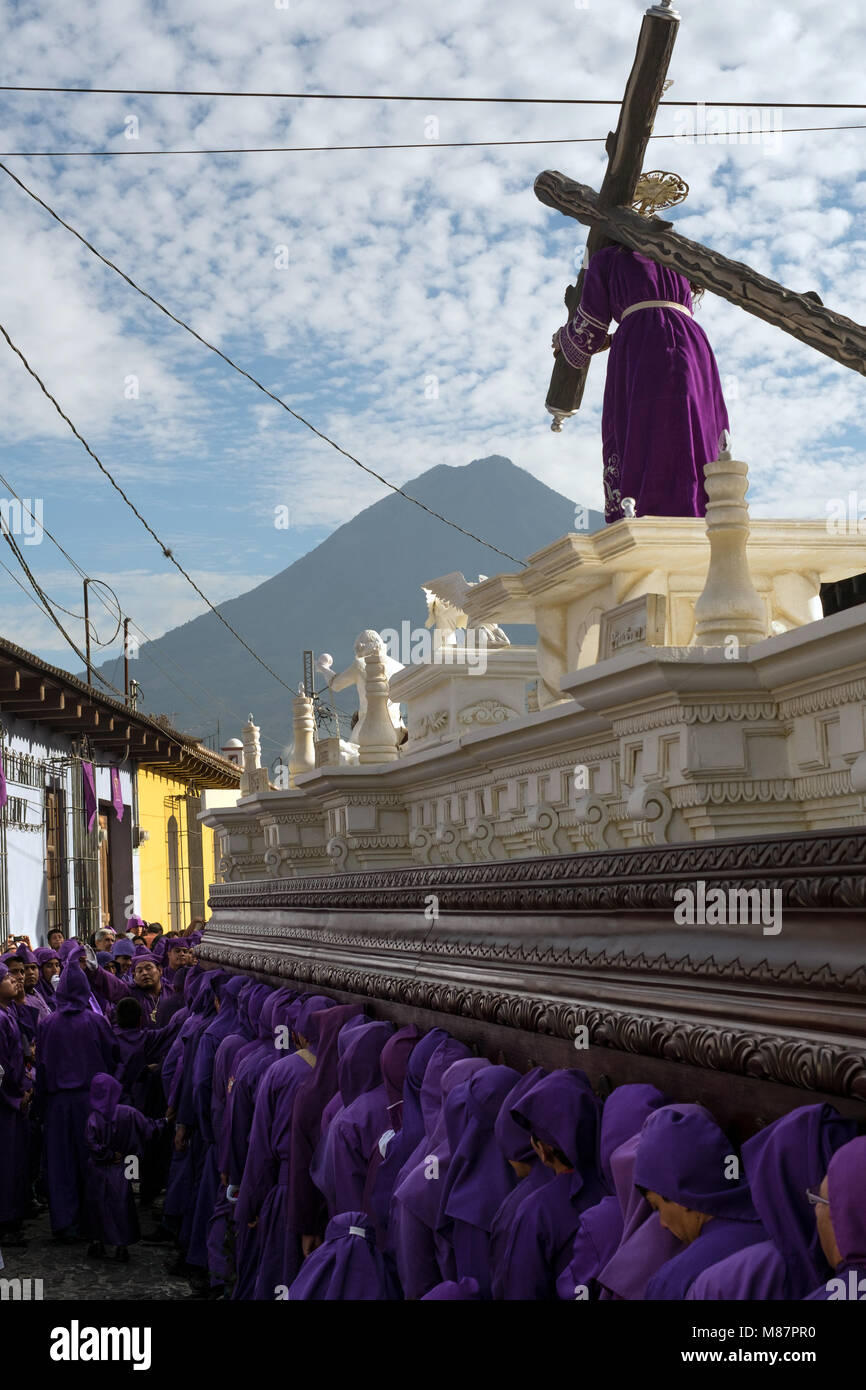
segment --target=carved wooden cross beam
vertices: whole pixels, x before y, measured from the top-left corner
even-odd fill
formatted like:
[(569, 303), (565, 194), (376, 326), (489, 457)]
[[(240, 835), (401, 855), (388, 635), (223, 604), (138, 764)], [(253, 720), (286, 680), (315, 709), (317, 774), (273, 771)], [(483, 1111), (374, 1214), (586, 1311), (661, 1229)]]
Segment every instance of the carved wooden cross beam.
[(672, 223), (656, 217), (645, 217), (626, 207), (602, 208), (599, 194), (553, 170), (539, 174), (534, 186), (538, 200), (605, 234), (609, 242), (617, 242), (670, 268), (855, 371), (866, 375), (866, 327), (825, 307), (814, 293), (797, 293), (764, 276), (747, 266), (671, 230)]
[[(679, 17), (669, 0), (662, 0), (646, 11), (643, 19), (632, 69), (626, 86), (616, 131), (609, 133), (606, 144), (608, 164), (598, 197), (603, 208), (629, 206), (633, 201), (654, 121), (663, 92), (668, 67), (679, 27)], [(574, 369), (560, 353), (555, 361), (546, 406), (554, 416), (553, 429), (560, 429), (560, 419), (579, 409), (586, 380), (586, 368)], [(588, 238), (585, 264), (595, 251), (612, 242), (602, 227), (593, 225)], [(585, 272), (581, 269), (576, 285), (566, 288), (565, 302), (570, 316), (579, 305)]]

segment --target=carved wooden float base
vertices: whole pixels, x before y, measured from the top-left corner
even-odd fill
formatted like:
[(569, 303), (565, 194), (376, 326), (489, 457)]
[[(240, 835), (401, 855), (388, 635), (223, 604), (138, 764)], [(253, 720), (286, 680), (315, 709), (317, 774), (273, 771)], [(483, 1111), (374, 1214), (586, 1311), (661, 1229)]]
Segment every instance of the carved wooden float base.
[[(204, 961), (364, 1002), (376, 1016), (447, 1027), (488, 1054), (517, 1064), (582, 1065), (596, 1083), (650, 1080), (680, 1099), (703, 1099), (721, 1118), (743, 1130), (801, 1104), (825, 1098), (866, 1121), (866, 829), (472, 865), (333, 875), (325, 878), (216, 885), (211, 892), (212, 921), (200, 950)], [(677, 925), (674, 893), (686, 886), (698, 895), (700, 881), (709, 889), (754, 888), (781, 893), (781, 931), (769, 934), (762, 925)]]

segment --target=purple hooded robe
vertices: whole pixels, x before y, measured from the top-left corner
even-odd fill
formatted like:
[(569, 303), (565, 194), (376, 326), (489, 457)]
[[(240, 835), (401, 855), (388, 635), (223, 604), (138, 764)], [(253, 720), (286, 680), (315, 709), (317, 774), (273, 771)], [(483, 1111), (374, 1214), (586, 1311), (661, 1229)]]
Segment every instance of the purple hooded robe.
[[(300, 1234), (289, 1227), (288, 1207), (293, 1114), (296, 1098), (317, 1063), (320, 1031), (329, 1015), (337, 1012), (339, 1005), (328, 997), (313, 995), (302, 1002), (295, 1032), (310, 1045), (279, 1059), (267, 1067), (256, 1092), (249, 1147), (240, 1184), (235, 1216), (237, 1235), (237, 1279), (233, 1299), (253, 1297), (262, 1301), (272, 1301), (280, 1287), (289, 1287), (301, 1265)], [(346, 1017), (339, 1017), (333, 1032), (333, 1042)], [(250, 1227), (255, 1223), (251, 1239)]]
[(121, 1089), (119, 1081), (105, 1073), (98, 1073), (91, 1083), (89, 1097), (90, 1112), (85, 1127), (85, 1139), (88, 1151), (87, 1203), (91, 1230), (94, 1237), (109, 1245), (124, 1247), (136, 1242), (140, 1234), (132, 1184), (126, 1172), (126, 1159), (134, 1155), (140, 1157), (161, 1122), (147, 1119), (134, 1108), (120, 1103)]
[(386, 1041), (379, 1059), (381, 1083), (359, 1095), (334, 1121), (332, 1127), (333, 1198), (334, 1213), (364, 1210), (373, 1155), (379, 1155), (379, 1141), (391, 1127), (392, 1107), (398, 1108), (410, 1056), (420, 1037), (420, 1031), (412, 1024), (393, 1033)]
[(224, 1039), (232, 1035), (238, 1026), (237, 1003), (239, 994), (248, 987), (248, 979), (242, 975), (235, 975), (223, 983), (219, 995), (220, 1008), (216, 1017), (200, 1035), (193, 1067), (194, 1120), (203, 1148), (202, 1165), (186, 1258), (189, 1265), (207, 1268), (207, 1233), (217, 1197), (219, 1182), (216, 1140), (212, 1117), (213, 1075), (217, 1050)]
[(523, 1075), (503, 1102), (494, 1126), (494, 1136), (502, 1154), (509, 1163), (518, 1162), (529, 1166), (529, 1173), (518, 1179), (512, 1191), (507, 1195), (494, 1215), (490, 1236), (490, 1259), (492, 1296), (496, 1299), (502, 1299), (503, 1261), (514, 1217), (521, 1202), (539, 1187), (552, 1180), (554, 1173), (540, 1161), (531, 1145), (530, 1137), (524, 1125), (518, 1123), (512, 1118), (511, 1111), (527, 1091), (531, 1090), (540, 1079), (549, 1073), (543, 1067), (536, 1067)]
[(495, 1124), (500, 1110), (520, 1079), (519, 1074), (508, 1066), (492, 1066), (471, 1077), (466, 1086), (465, 1115), (446, 1105), (446, 1125), (451, 1155), (442, 1190), (438, 1221), (438, 1234), (448, 1243), (450, 1258), (444, 1261), (440, 1255), (440, 1266), (445, 1279), (475, 1278), (483, 1298), (491, 1298), (490, 1233), (496, 1213), (517, 1183), (516, 1175), (504, 1156), (495, 1136)]
[(779, 1300), (802, 1299), (831, 1273), (820, 1247), (813, 1208), (809, 1205), (805, 1189), (820, 1185), (833, 1153), (857, 1134), (856, 1121), (843, 1119), (833, 1107), (827, 1103), (801, 1107), (782, 1116), (745, 1142), (742, 1151), (743, 1163), (756, 1211), (771, 1240), (751, 1246), (704, 1270), (689, 1288), (687, 1299)]
[(597, 1275), (601, 1301), (643, 1301), (647, 1284), (654, 1273), (681, 1249), (680, 1241), (661, 1226), (658, 1215), (634, 1184), (634, 1168), (640, 1137), (639, 1131), (619, 1146), (610, 1157), (611, 1175), (621, 1214), (623, 1229), (622, 1237), (616, 1250)]
[[(372, 1158), (366, 1186), (366, 1199), (361, 1206), (371, 1214), (379, 1249), (386, 1249), (389, 1211), (394, 1186), (399, 1172), (424, 1134), (424, 1120), (421, 1104), (421, 1091), (427, 1065), (435, 1050), (449, 1036), (443, 1029), (432, 1029), (421, 1038), (413, 1049), (406, 1071), (399, 1106), (395, 1095), (391, 1099), (389, 1109), (391, 1122), (387, 1128), (393, 1131), (389, 1140), (387, 1130), (383, 1131)], [(383, 1066), (387, 1087), (387, 1074)]]
[(75, 1226), (85, 1211), (84, 1192), (88, 1168), (85, 1135), (91, 1081), (100, 1072), (112, 1072), (118, 1061), (117, 1046), (110, 1027), (103, 1015), (90, 1009), (91, 992), (86, 976), (74, 956), (65, 964), (57, 992), (57, 1011), (40, 1021), (37, 1034), (37, 1059), (36, 1090), (43, 1107), (43, 1131), (44, 1161), (52, 1230), (56, 1234)]
[(611, 1195), (604, 1197), (599, 1204), (584, 1211), (577, 1230), (570, 1260), (557, 1281), (557, 1292), (561, 1299), (572, 1300), (586, 1288), (589, 1298), (597, 1298), (600, 1291), (596, 1277), (615, 1253), (623, 1236), (624, 1214), (616, 1189), (611, 1163), (613, 1155), (620, 1146), (639, 1132), (648, 1114), (669, 1102), (669, 1098), (653, 1086), (642, 1084), (626, 1084), (616, 1088), (606, 1100), (601, 1117), (600, 1156), (602, 1175)]
[[(466, 1084), (474, 1073), (491, 1068), (489, 1059), (462, 1057), (442, 1070), (438, 1089), (440, 1101), (435, 1121), (424, 1142), (403, 1170), (394, 1189), (389, 1226), (400, 1282), (406, 1299), (416, 1300), (442, 1280), (442, 1264), (446, 1265), (446, 1276), (452, 1272), (447, 1266), (449, 1250), (447, 1241), (437, 1233), (441, 1195), (451, 1156), (448, 1119), (450, 1114), (452, 1136), (458, 1132), (466, 1117)], [(444, 1043), (428, 1065), (422, 1098), (432, 1071), (436, 1075), (437, 1061), (448, 1049)]]
[(645, 1297), (648, 1301), (684, 1299), (693, 1280), (703, 1270), (736, 1251), (768, 1239), (757, 1217), (745, 1177), (725, 1177), (732, 1156), (732, 1144), (710, 1114), (701, 1107), (669, 1105), (650, 1114), (641, 1131), (634, 1171), (635, 1185), (694, 1211), (707, 1214), (713, 1218), (704, 1225), (698, 1236), (658, 1270), (648, 1282)]
[(366, 1213), (349, 1211), (333, 1217), (326, 1227), (324, 1243), (308, 1256), (287, 1293), (290, 1301), (314, 1300), (345, 1301), (386, 1301), (400, 1298), (388, 1265), (376, 1247), (374, 1234)]
[(53, 986), (45, 980), (41, 969), (50, 962), (55, 960), (59, 962), (58, 952), (48, 947), (39, 947), (34, 953), (36, 960), (40, 967), (40, 974), (36, 989), (45, 1002), (48, 1009), (52, 1012), (56, 1009), (56, 992)]
[(830, 1219), (836, 1243), (842, 1258), (827, 1281), (806, 1297), (813, 1301), (865, 1300), (866, 1296), (866, 1135), (851, 1140), (835, 1152), (829, 1163), (827, 1171), (827, 1194), (830, 1206)]
[(424, 1295), (420, 1301), (480, 1301), (482, 1297), (477, 1281), (471, 1277), (464, 1277), (456, 1281), (443, 1281)]
[[(572, 366), (581, 367), (604, 346), (612, 317), (622, 324), (611, 340), (602, 417), (603, 471), (606, 522), (621, 519), (623, 497), (636, 499), (636, 516), (704, 516), (707, 508), (702, 471), (708, 462), (717, 459), (720, 437), (729, 424), (717, 366), (706, 334), (692, 316), (692, 292), (685, 276), (625, 247), (611, 246), (598, 250), (589, 261), (578, 311), (558, 335), (562, 352)], [(626, 316), (628, 307), (646, 301), (665, 301), (683, 306), (688, 312), (668, 307), (642, 308)]]
[[(390, 1022), (365, 1021), (348, 1034), (348, 1043), (338, 1065), (338, 1096), (340, 1104), (328, 1122), (318, 1146), (313, 1175), (317, 1185), (325, 1197), (329, 1218), (342, 1212), (362, 1210), (357, 1196), (363, 1196), (366, 1163), (356, 1185), (356, 1200), (347, 1203), (337, 1191), (337, 1151), (338, 1139), (342, 1147), (346, 1127), (352, 1124), (353, 1107), (376, 1091), (382, 1092), (381, 1053), (395, 1029)], [(341, 1040), (351, 1023), (340, 1034)]]
[(598, 1167), (598, 1139), (601, 1105), (582, 1071), (558, 1069), (540, 1080), (511, 1110), (511, 1116), (541, 1141), (559, 1150), (572, 1166), (571, 1172), (555, 1173), (552, 1180), (527, 1196), (519, 1205), (513, 1221), (497, 1285), (500, 1297), (506, 1300), (553, 1301), (556, 1297), (556, 1281), (569, 1258), (581, 1213), (601, 1200), (605, 1191)]
[[(22, 1100), (32, 1085), (27, 1074), (17, 1012), (13, 1002), (0, 1006), (0, 1064), (4, 1071), (0, 1087), (0, 1225), (18, 1227), (28, 1203), (27, 1184), (29, 1135), (27, 1115), (21, 1108)], [(0, 962), (0, 980), (9, 974), (6, 965)]]
[[(364, 1013), (361, 1004), (346, 1004), (327, 1010), (319, 1023), (315, 1067), (300, 1087), (292, 1112), (286, 1216), (288, 1228), (298, 1236), (323, 1234), (327, 1222), (325, 1205), (321, 1193), (314, 1184), (310, 1170), (313, 1157), (321, 1131), (322, 1112), (337, 1090), (338, 1064), (338, 1035), (348, 1021)], [(279, 1281), (290, 1284), (290, 1278)]]

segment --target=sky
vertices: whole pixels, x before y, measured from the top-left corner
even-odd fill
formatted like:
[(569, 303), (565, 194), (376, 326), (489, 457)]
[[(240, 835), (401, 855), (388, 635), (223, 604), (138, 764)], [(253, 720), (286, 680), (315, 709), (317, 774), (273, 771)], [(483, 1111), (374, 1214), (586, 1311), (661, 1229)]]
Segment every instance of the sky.
[[(604, 364), (592, 366), (582, 411), (554, 435), (543, 407), (551, 367), (550, 336), (565, 318), (561, 295), (582, 259), (586, 229), (537, 202), (532, 180), (549, 167), (598, 188), (617, 107), (445, 103), (438, 96), (619, 98), (630, 69), (644, 6), (631, 0), (454, 0), (394, 6), (391, 0), (171, 0), (171, 4), (104, 0), (72, 6), (8, 3), (0, 16), (1, 84), (418, 95), (412, 102), (0, 93), (0, 148), (10, 169), (127, 274), (352, 454), (399, 486), (432, 467), (501, 453), (571, 499), (601, 508), (600, 417)], [(289, 564), (387, 490), (302, 426), (125, 284), (0, 172), (3, 261), (0, 321), (59, 404), (163, 540), (214, 603), (242, 593)], [(688, 200), (671, 214), (677, 229), (863, 323), (865, 314), (863, 130), (777, 134), (780, 126), (866, 125), (866, 112), (779, 110), (774, 103), (861, 101), (866, 40), (860, 0), (816, 8), (813, 0), (764, 1), (732, 0), (721, 6), (684, 0), (666, 100), (721, 102), (703, 131), (690, 107), (663, 106), (655, 130), (645, 167), (675, 170), (691, 185)], [(866, 518), (862, 378), (709, 293), (698, 313), (716, 352), (731, 418), (734, 455), (748, 461), (753, 515), (824, 518), (836, 498)], [(0, 339), (0, 473), (90, 576), (110, 582), (124, 612), (154, 638), (205, 610), (6, 345)], [(0, 568), (0, 633), (53, 662), (81, 668), (59, 633)], [(80, 579), (49, 541), (18, 536), (25, 559), (82, 646)], [(129, 151), (412, 143), (417, 149), (223, 155), (154, 155)], [(126, 151), (121, 158), (32, 158), (9, 151)], [(447, 141), (539, 140), (539, 145), (452, 149)], [(96, 598), (97, 637), (108, 642), (116, 622)], [(750, 128), (732, 101), (756, 107)], [(17, 568), (4, 543), (0, 562)]]

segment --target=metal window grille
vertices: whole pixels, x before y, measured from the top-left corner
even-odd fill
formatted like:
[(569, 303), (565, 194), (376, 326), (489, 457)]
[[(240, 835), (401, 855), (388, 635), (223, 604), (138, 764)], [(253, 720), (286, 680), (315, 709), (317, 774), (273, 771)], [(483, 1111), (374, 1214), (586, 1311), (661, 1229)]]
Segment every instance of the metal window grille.
[(201, 807), (201, 796), (191, 791), (185, 794), (164, 797), (167, 875), (167, 893), (171, 931), (182, 931), (192, 918), (203, 916), (205, 907), (205, 890), (201, 824), (196, 820)]

